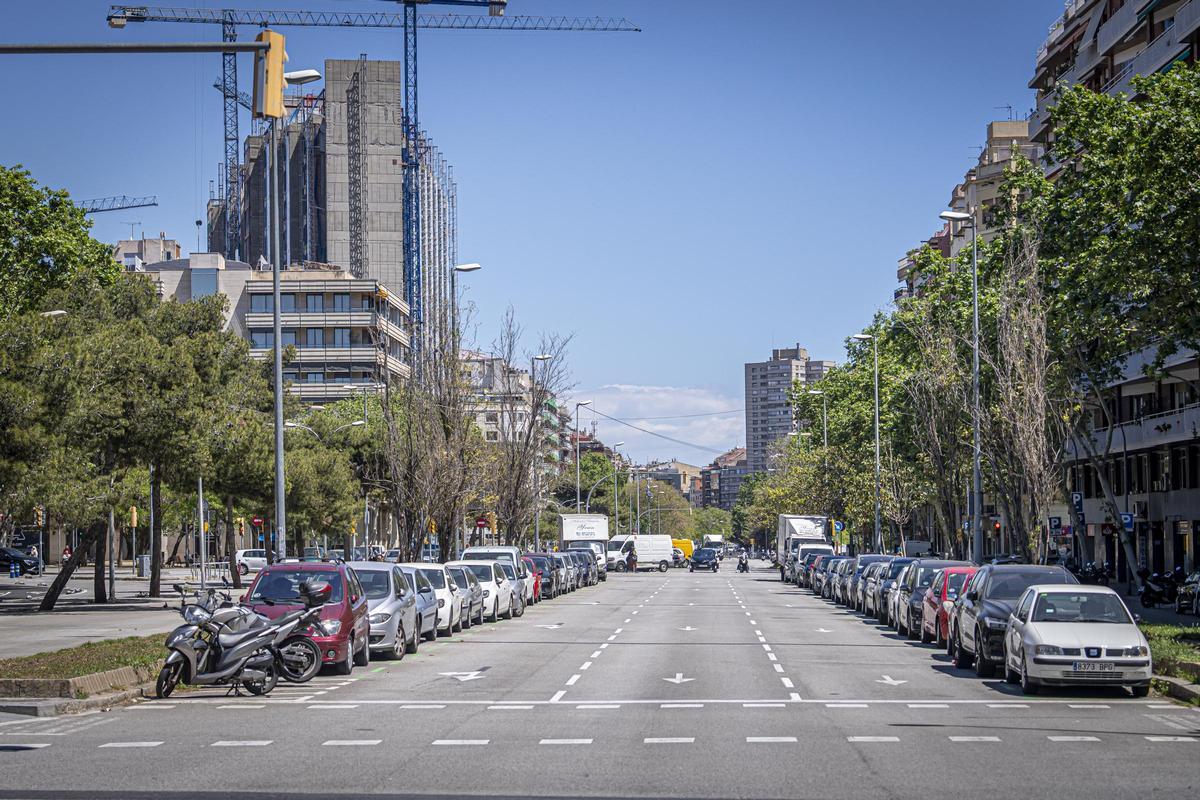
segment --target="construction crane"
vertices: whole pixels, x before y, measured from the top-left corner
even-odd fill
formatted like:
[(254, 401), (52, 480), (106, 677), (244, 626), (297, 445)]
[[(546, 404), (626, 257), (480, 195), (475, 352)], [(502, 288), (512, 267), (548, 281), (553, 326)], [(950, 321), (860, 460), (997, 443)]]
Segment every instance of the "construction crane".
[(158, 206), (157, 196), (139, 197), (121, 196), (76, 201), (76, 206), (83, 210), (85, 214), (89, 214), (103, 212), (152, 206)]
[[(507, 0), (392, 0), (402, 5), (402, 14), (376, 13), (179, 8), (147, 6), (112, 5), (107, 20), (111, 28), (124, 28), (129, 22), (167, 22), (221, 25), (223, 42), (236, 42), (237, 26), (270, 27), (329, 27), (402, 28), (404, 37), (402, 119), (405, 144), (403, 163), (403, 220), (405, 297), (415, 326), (423, 323), (419, 188), (419, 128), (417, 80), (417, 29), (551, 31), (635, 32), (640, 29), (624, 18), (546, 16), (504, 17)], [(226, 248), (232, 256), (239, 240), (236, 208), (239, 168), (238, 103), (236, 53), (224, 53), (222, 83), (224, 106)], [(417, 15), (417, 6), (437, 4), (489, 9), (487, 15)], [(414, 350), (420, 347), (414, 335)]]

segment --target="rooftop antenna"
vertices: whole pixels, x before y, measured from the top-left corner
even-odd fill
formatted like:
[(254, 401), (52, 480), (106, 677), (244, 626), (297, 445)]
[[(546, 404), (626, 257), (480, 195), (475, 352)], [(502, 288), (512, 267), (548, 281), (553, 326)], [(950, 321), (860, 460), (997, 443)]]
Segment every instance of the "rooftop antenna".
[(1008, 113), (1008, 121), (1014, 121), (1014, 107), (1010, 104), (1009, 104), (994, 107), (995, 110), (1006, 109)]

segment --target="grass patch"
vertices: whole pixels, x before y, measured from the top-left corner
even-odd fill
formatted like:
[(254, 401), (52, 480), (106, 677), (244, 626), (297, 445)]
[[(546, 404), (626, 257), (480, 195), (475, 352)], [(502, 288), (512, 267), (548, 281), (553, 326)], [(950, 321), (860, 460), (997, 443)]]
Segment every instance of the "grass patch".
[(77, 647), (9, 659), (0, 659), (0, 678), (67, 679), (128, 666), (148, 666), (165, 657), (164, 634), (142, 637), (131, 637), (86, 643)]
[(1184, 679), (1200, 683), (1200, 673), (1193, 667), (1185, 666), (1185, 662), (1200, 663), (1200, 629), (1195, 626), (1186, 627), (1177, 625), (1142, 623), (1140, 626), (1150, 645), (1155, 673)]

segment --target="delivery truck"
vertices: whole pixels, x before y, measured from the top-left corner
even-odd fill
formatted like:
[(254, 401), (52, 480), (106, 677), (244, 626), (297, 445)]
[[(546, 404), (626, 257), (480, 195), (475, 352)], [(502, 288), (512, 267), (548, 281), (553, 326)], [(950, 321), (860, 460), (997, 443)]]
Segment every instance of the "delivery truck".
[(607, 554), (609, 538), (608, 516), (600, 514), (562, 514), (559, 518), (560, 523), (559, 550), (584, 550), (591, 553), (598, 566), (600, 580), (607, 580)]
[(833, 548), (829, 530), (829, 518), (824, 516), (794, 515), (781, 514), (778, 518), (776, 555), (782, 581), (794, 582), (796, 564), (809, 553), (833, 553)]

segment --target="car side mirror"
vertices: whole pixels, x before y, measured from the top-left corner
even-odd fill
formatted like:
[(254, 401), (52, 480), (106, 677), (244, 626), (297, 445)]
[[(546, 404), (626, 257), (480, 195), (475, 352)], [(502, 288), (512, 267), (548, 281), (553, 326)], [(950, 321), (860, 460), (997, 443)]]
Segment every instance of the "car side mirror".
[(1135, 624), (1141, 623), (1142, 619), (1141, 615), (1135, 613), (1131, 615)]
[(248, 600), (248, 594), (244, 594), (239, 597), (239, 602), (245, 604)]
[(351, 594), (350, 599), (350, 601), (353, 605), (353, 603), (357, 603), (359, 599), (359, 596), (355, 594)]
[(966, 596), (968, 600), (975, 601), (979, 600), (978, 592), (974, 590), (970, 590)]

